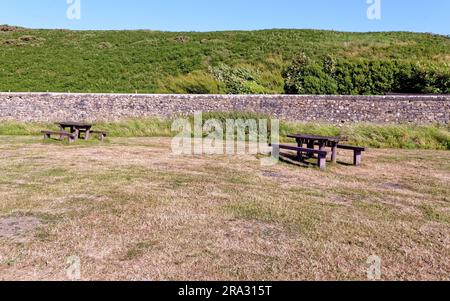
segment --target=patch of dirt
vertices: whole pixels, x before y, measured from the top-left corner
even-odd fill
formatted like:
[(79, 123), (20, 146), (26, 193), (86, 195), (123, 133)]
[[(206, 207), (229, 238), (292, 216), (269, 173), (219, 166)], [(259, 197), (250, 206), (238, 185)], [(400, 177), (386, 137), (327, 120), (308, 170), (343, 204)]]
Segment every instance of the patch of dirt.
[(281, 179), (286, 179), (290, 178), (290, 177), (277, 172), (271, 171), (263, 171), (262, 174), (262, 176), (270, 178)]
[(332, 203), (342, 205), (351, 206), (353, 202), (351, 199), (348, 199), (343, 197), (337, 196), (333, 196), (335, 197), (331, 197), (328, 201)]
[(174, 38), (174, 41), (178, 43), (184, 44), (190, 42), (191, 38), (188, 36), (178, 36)]
[(232, 219), (225, 222), (222, 229), (217, 229), (216, 232), (218, 248), (227, 250), (231, 250), (263, 255), (264, 256), (278, 256), (281, 250), (290, 248), (289, 247), (290, 238), (280, 224), (253, 220), (234, 220)]
[(11, 32), (24, 30), (22, 28), (15, 26), (4, 25), (0, 25), (0, 32)]
[(447, 246), (447, 249), (450, 249), (450, 236), (449, 227), (448, 227), (436, 222), (431, 222), (424, 224), (419, 230), (419, 232), (428, 237), (433, 239), (434, 241), (438, 241), (442, 243), (442, 245)]
[(46, 40), (43, 38), (37, 38), (33, 36), (29, 35), (25, 35), (15, 39), (11, 39), (2, 41), (1, 44), (9, 46), (17, 46), (36, 45)]
[(8, 217), (4, 218), (0, 218), (0, 239), (8, 239), (19, 240), (21, 241), (25, 239), (30, 232), (34, 230), (42, 224), (38, 218), (34, 217)]
[(398, 190), (405, 189), (406, 187), (402, 185), (401, 184), (388, 182), (389, 183), (384, 183), (382, 186), (382, 188), (387, 189), (391, 189)]
[(110, 49), (114, 46), (111, 43), (107, 42), (102, 42), (98, 44), (97, 47), (99, 49)]
[(22, 36), (18, 38), (19, 41), (26, 42), (31, 42), (37, 40), (37, 38), (33, 36), (27, 35), (23, 36)]

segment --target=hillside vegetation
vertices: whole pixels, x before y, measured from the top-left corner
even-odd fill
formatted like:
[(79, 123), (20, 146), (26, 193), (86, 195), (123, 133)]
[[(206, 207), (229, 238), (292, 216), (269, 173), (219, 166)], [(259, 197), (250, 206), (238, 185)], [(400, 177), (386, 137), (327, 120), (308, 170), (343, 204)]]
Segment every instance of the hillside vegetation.
[(289, 94), (310, 94), (355, 95), (382, 95), (388, 93), (442, 94), (450, 94), (450, 72), (434, 68), (430, 66), (423, 66), (419, 63), (405, 62), (395, 59), (383, 59), (371, 60), (361, 59), (355, 60), (341, 59), (337, 60), (330, 56), (325, 56), (321, 62), (313, 61), (301, 54), (282, 74), (285, 81), (285, 92)]
[(450, 72), (450, 39), (444, 36), (401, 32), (377, 33), (350, 33), (310, 30), (276, 30), (213, 32), (203, 33), (186, 32), (130, 31), (93, 31), (35, 30), (6, 26), (0, 26), (0, 91), (103, 92), (136, 93), (285, 93), (285, 84), (282, 73), (300, 53), (314, 60), (320, 61), (328, 55), (340, 60), (356, 62), (360, 60), (393, 60), (416, 64), (425, 69)]

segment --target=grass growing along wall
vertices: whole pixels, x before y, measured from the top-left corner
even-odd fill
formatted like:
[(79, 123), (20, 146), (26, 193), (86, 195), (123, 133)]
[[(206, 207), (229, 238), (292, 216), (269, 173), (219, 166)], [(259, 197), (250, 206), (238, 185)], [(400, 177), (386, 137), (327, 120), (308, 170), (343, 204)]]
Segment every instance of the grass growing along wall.
[(416, 125), (404, 124), (396, 125), (394, 124), (384, 125), (365, 123), (340, 126), (325, 124), (299, 123), (288, 123), (282, 124), (281, 137), (285, 137), (289, 133), (296, 133), (296, 132), (329, 136), (343, 136), (349, 138), (348, 144), (377, 148), (425, 149), (433, 149), (450, 150), (450, 125), (445, 126), (441, 125)]
[[(349, 138), (348, 144), (358, 145), (375, 148), (427, 149), (450, 150), (450, 125), (438, 125), (388, 124), (384, 125), (367, 123), (339, 125), (320, 123), (302, 123), (281, 121), (280, 128), (281, 142), (293, 142), (285, 137), (291, 133), (301, 133), (331, 136), (344, 136)], [(95, 128), (107, 131), (110, 137), (172, 137), (178, 133), (171, 131), (172, 119), (142, 118), (111, 122), (95, 122)], [(28, 123), (9, 121), (0, 122), (0, 135), (8, 135), (21, 136), (25, 135), (38, 136), (43, 129), (58, 129), (56, 125), (51, 123)], [(259, 119), (268, 117), (260, 114), (236, 112), (237, 113), (203, 113), (203, 120), (216, 119), (223, 122), (227, 119)], [(190, 117), (191, 123), (194, 118)]]

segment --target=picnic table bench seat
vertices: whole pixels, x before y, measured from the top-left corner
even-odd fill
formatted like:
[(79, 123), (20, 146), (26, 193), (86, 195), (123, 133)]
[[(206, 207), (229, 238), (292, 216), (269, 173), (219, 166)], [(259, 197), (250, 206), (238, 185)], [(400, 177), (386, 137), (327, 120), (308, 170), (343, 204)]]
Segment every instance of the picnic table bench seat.
[(52, 135), (59, 136), (59, 139), (62, 140), (65, 138), (63, 137), (67, 137), (70, 144), (76, 140), (76, 134), (63, 131), (55, 131), (49, 130), (45, 130), (40, 132), (44, 135), (44, 139), (50, 139)]
[(347, 145), (338, 144), (337, 147), (338, 149), (351, 150), (354, 152), (354, 163), (352, 163), (356, 166), (360, 166), (361, 165), (362, 157), (362, 152), (366, 151), (366, 148), (364, 147), (353, 146)]
[(278, 154), (280, 149), (292, 150), (297, 152), (299, 159), (301, 159), (302, 153), (313, 154), (317, 154), (318, 160), (318, 164), (317, 162), (318, 167), (322, 170), (326, 170), (326, 160), (328, 152), (323, 150), (319, 150), (300, 147), (296, 146), (279, 144), (274, 144), (270, 146), (272, 146), (274, 154), (276, 151)]
[[(353, 164), (356, 166), (360, 166), (362, 161), (362, 152), (366, 151), (367, 149), (364, 147), (354, 146), (348, 145), (338, 144), (336, 145), (337, 149), (350, 150), (354, 152), (354, 160)], [(320, 144), (316, 143), (315, 142), (315, 146), (317, 146)]]
[(103, 142), (106, 137), (107, 137), (108, 133), (109, 132), (97, 130), (89, 130), (90, 134), (97, 134), (99, 138), (99, 140)]

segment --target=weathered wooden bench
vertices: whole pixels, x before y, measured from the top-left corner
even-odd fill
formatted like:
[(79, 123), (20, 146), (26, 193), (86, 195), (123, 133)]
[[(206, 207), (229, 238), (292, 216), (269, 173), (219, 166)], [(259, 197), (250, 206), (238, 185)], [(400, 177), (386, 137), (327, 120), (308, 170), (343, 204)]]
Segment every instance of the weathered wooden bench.
[(60, 137), (58, 138), (63, 141), (64, 137), (67, 137), (70, 144), (76, 140), (76, 134), (74, 133), (70, 133), (63, 131), (42, 131), (40, 132), (44, 135), (44, 139), (50, 139), (52, 135), (56, 135)]
[[(350, 150), (354, 151), (354, 164), (355, 166), (359, 166), (361, 165), (362, 157), (362, 152), (366, 151), (366, 148), (364, 147), (353, 146), (347, 145), (338, 144), (336, 147), (338, 149)], [(328, 142), (326, 145), (327, 147), (331, 147), (331, 146)], [(320, 144), (316, 143), (313, 145), (317, 146)]]
[(107, 137), (108, 133), (104, 131), (103, 131), (92, 130), (88, 132), (91, 134), (97, 134), (99, 138), (99, 139), (102, 143), (106, 137)]
[(361, 147), (346, 145), (337, 145), (337, 147), (338, 149), (351, 150), (354, 152), (354, 160), (353, 164), (356, 166), (360, 166), (361, 165), (362, 157), (362, 152), (366, 151), (366, 149), (365, 147)]
[(301, 159), (302, 155), (302, 153), (310, 154), (312, 155), (317, 154), (318, 158), (318, 162), (317, 164), (320, 169), (325, 170), (326, 168), (326, 160), (328, 152), (326, 151), (313, 149), (305, 148), (289, 145), (272, 145), (273, 151), (273, 153), (279, 153), (279, 149), (284, 149), (289, 150), (296, 151), (298, 155), (298, 158)]

